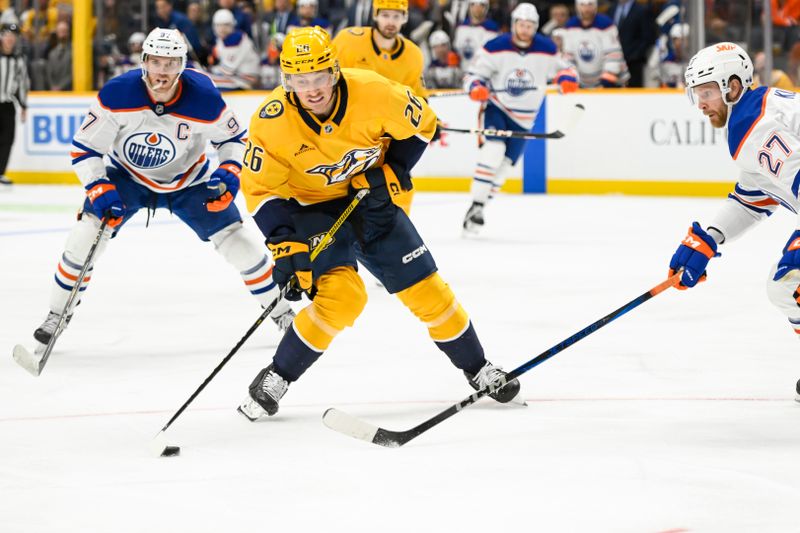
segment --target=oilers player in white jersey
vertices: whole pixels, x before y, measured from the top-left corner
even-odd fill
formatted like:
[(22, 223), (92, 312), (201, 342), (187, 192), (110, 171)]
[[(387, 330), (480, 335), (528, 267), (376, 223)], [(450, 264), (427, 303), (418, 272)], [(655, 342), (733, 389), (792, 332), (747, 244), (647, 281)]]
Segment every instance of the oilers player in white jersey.
[[(685, 73), (686, 90), (691, 100), (708, 119), (713, 127), (726, 129), (730, 156), (740, 169), (738, 181), (722, 207), (706, 226), (694, 222), (669, 263), (670, 275), (683, 268), (679, 289), (689, 288), (706, 279), (706, 268), (712, 258), (720, 256), (719, 247), (736, 239), (782, 206), (797, 215), (800, 211), (800, 97), (797, 93), (763, 86), (752, 89), (754, 70), (752, 61), (739, 45), (722, 42), (700, 50), (690, 61)], [(778, 251), (767, 282), (767, 293), (771, 301), (787, 318), (790, 326), (800, 336), (800, 219), (798, 219), (783, 249)], [(798, 400), (800, 396), (800, 380), (797, 385)]]
[[(157, 28), (150, 33), (143, 44), (141, 68), (112, 79), (100, 91), (72, 143), (72, 166), (88, 194), (77, 221), (70, 232), (56, 271), (50, 299), (50, 311), (45, 321), (34, 333), (35, 340), (45, 345), (51, 340), (62, 312), (66, 312), (68, 322), (74, 309), (65, 309), (67, 301), (100, 228), (100, 221), (104, 216), (110, 220), (94, 257), (95, 262), (108, 242), (137, 211), (167, 208), (189, 226), (201, 240), (212, 242), (216, 251), (239, 271), (246, 287), (263, 307), (269, 306), (280, 293), (272, 278), (272, 263), (266, 254), (266, 248), (245, 229), (233, 200), (239, 188), (239, 175), (247, 130), (227, 107), (218, 90), (205, 74), (185, 69), (187, 47), (178, 30)], [(289, 326), (294, 315), (287, 303), (281, 302), (270, 316), (282, 330)], [(220, 165), (212, 170), (205, 154), (209, 140), (217, 150)], [(91, 266), (78, 291), (85, 291), (91, 279)], [(104, 162), (103, 155), (108, 157), (109, 167)]]
[(460, 57), (462, 69), (467, 70), (474, 60), (477, 53), (485, 43), (497, 36), (500, 30), (499, 25), (488, 17), (490, 5), (488, 0), (468, 0), (468, 15), (463, 21), (459, 21), (454, 33), (453, 48)]
[(564, 29), (562, 47), (563, 54), (575, 67), (580, 78), (580, 86), (588, 88), (601, 87), (619, 87), (624, 85), (630, 77), (619, 40), (618, 31), (611, 18), (597, 12), (597, 0), (575, 0), (577, 16), (571, 17), (567, 22)]
[[(578, 89), (577, 73), (560, 55), (554, 42), (549, 38), (537, 32), (539, 21), (538, 12), (533, 4), (521, 3), (511, 13), (512, 31), (487, 42), (479, 52), (465, 79), (465, 87), (471, 99), (482, 102), (479, 118), (479, 128), (518, 131), (530, 131), (543, 100), (549, 82), (557, 83), (564, 94)], [(464, 218), (463, 227), (467, 233), (477, 233), (484, 224), (484, 207), (502, 185), (508, 171), (516, 162), (523, 152), (525, 140), (518, 138), (485, 138), (480, 141), (477, 163), (473, 178), (472, 189), (473, 201)]]
[(225, 9), (219, 9), (213, 14), (212, 25), (216, 40), (211, 56), (212, 65), (210, 67), (211, 78), (220, 90), (247, 90), (257, 88), (261, 69), (260, 58), (253, 42), (245, 32), (236, 29), (236, 21), (232, 11)]

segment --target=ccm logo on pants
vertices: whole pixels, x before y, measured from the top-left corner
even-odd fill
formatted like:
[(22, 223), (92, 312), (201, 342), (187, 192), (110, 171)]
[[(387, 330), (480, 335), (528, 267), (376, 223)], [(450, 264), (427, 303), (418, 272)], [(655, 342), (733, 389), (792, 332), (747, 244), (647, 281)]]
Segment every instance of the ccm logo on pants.
[(423, 245), (402, 257), (402, 264), (406, 264), (410, 262), (419, 257), (428, 251), (426, 245)]

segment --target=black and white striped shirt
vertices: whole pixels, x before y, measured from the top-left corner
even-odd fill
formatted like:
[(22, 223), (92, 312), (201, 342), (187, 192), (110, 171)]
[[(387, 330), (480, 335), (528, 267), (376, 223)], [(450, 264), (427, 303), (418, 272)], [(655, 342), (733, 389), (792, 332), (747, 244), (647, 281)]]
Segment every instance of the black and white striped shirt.
[(16, 102), (23, 109), (27, 107), (27, 97), (29, 82), (26, 65), (23, 57), (16, 55), (6, 55), (0, 53), (0, 103)]

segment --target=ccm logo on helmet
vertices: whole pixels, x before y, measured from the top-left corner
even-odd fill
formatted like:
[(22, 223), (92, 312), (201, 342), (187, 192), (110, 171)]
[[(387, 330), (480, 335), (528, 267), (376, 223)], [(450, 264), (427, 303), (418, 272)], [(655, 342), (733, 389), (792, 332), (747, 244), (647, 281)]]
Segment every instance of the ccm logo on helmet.
[(405, 264), (409, 263), (415, 259), (419, 257), (428, 251), (427, 247), (423, 243), (423, 245), (402, 257), (402, 263)]

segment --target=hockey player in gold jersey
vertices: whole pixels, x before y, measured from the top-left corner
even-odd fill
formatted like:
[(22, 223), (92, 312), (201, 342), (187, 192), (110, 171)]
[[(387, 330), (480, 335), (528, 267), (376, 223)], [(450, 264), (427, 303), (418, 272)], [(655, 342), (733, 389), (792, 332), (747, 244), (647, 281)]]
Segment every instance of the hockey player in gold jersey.
[[(300, 378), (345, 327), (352, 326), (366, 304), (367, 294), (356, 267), (359, 261), (426, 325), (431, 338), (475, 388), (497, 387), (491, 395), (498, 402), (510, 402), (520, 391), (516, 379), (506, 384), (506, 373), (486, 360), (474, 328), (449, 286), (439, 276), (433, 257), (406, 214), (391, 201), (391, 191), (409, 187), (409, 172), (426, 148), (435, 129), (436, 117), (429, 107), (408, 88), (364, 69), (339, 69), (336, 52), (326, 31), (316, 27), (292, 30), (287, 36), (281, 54), (282, 86), (273, 91), (252, 118), (241, 181), (247, 205), (275, 258), (273, 277), (281, 287), (289, 286), (287, 297), (296, 300), (313, 286), (316, 292), (312, 302), (300, 312), (280, 342), (271, 364), (257, 375), (238, 410), (252, 421), (276, 413), (289, 384)], [(365, 187), (370, 191), (335, 235), (331, 243), (311, 262), (309, 250), (335, 221), (357, 191)]]
[[(408, 0), (373, 0), (372, 5), (374, 23), (372, 27), (349, 27), (339, 32), (332, 42), (339, 53), (338, 58), (342, 68), (357, 68), (371, 70), (393, 81), (409, 86), (417, 97), (424, 98), (428, 95), (424, 85), (424, 60), (422, 52), (416, 44), (400, 34), (401, 27), (408, 21)], [(393, 197), (393, 201), (409, 215), (414, 192), (413, 189)]]
[(408, 0), (373, 0), (373, 27), (354, 27), (346, 28), (337, 34), (333, 41), (333, 45), (339, 52), (339, 61), (342, 68), (358, 68), (374, 71), (389, 79), (410, 87), (417, 97), (427, 97), (423, 81), (424, 60), (422, 52), (416, 44), (400, 34), (401, 27), (408, 21)]

